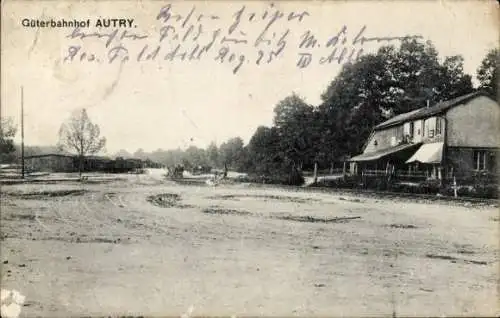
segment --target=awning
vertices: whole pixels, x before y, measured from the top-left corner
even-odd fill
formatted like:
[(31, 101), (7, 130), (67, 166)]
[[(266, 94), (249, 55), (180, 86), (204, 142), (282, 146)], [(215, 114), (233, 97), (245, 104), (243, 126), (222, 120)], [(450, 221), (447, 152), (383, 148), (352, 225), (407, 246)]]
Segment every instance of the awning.
[(409, 159), (405, 162), (408, 163), (417, 162), (429, 164), (440, 163), (442, 160), (442, 155), (443, 151), (444, 143), (441, 142), (437, 143), (433, 143), (423, 144), (415, 154)]
[(398, 152), (412, 148), (420, 145), (420, 143), (417, 143), (413, 144), (403, 144), (393, 147), (374, 152), (368, 153), (363, 153), (348, 160), (354, 162), (370, 161), (377, 160), (384, 157), (394, 154), (398, 153)]

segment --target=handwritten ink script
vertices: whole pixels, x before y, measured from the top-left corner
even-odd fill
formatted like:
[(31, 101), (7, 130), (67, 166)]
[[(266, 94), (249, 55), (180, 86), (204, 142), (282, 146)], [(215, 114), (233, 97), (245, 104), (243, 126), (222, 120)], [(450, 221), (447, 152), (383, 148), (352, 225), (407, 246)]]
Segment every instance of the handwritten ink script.
[[(366, 44), (372, 42), (381, 43), (421, 37), (417, 35), (396, 37), (369, 37), (367, 25), (357, 29), (342, 25), (327, 38), (319, 38), (314, 31), (306, 29), (307, 21), (312, 22), (314, 18), (307, 10), (283, 11), (271, 4), (265, 9), (255, 10), (244, 4), (227, 17), (200, 11), (195, 5), (183, 10), (177, 10), (172, 3), (162, 7), (154, 18), (158, 28), (152, 33), (137, 32), (133, 29), (118, 29), (90, 30), (76, 27), (66, 37), (71, 41), (63, 53), (63, 60), (68, 63), (142, 63), (154, 61), (177, 62), (187, 62), (201, 60), (211, 60), (216, 63), (228, 65), (235, 74), (248, 65), (260, 66), (275, 63), (286, 55), (293, 57), (295, 66), (302, 69), (314, 64), (341, 64), (354, 61), (362, 55)], [(99, 41), (100, 49), (89, 50), (88, 41)]]

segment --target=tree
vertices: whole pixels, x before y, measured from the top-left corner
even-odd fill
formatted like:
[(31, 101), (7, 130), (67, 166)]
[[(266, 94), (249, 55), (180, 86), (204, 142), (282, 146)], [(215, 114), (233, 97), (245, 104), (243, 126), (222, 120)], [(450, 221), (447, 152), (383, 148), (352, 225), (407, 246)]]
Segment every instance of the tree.
[[(332, 82), (322, 97), (323, 101), (319, 108), (323, 122), (323, 141), (328, 140), (325, 144), (324, 157), (332, 162), (344, 155), (358, 152), (360, 146), (367, 137), (374, 125), (382, 120), (382, 111), (396, 106), (395, 100), (401, 92), (397, 90), (391, 90), (386, 86), (396, 85), (396, 82), (382, 55), (365, 55), (355, 64), (346, 65), (338, 76)], [(386, 54), (395, 54), (391, 49)]]
[(106, 140), (104, 137), (100, 137), (100, 130), (98, 125), (92, 123), (85, 108), (79, 111), (74, 113), (67, 122), (62, 124), (59, 133), (59, 141), (58, 145), (61, 150), (65, 150), (77, 154), (79, 162), (79, 174), (81, 178), (83, 167), (83, 160), (86, 155), (98, 153), (100, 151), (104, 148)]
[(345, 155), (353, 155), (360, 152), (373, 127), (388, 118), (387, 114), (394, 115), (411, 111), (421, 107), (469, 93), (473, 91), (471, 77), (463, 72), (463, 58), (459, 56), (446, 57), (441, 64), (436, 49), (430, 42), (422, 43), (416, 40), (404, 40), (398, 49), (393, 46), (383, 46), (374, 54), (368, 54), (361, 57), (354, 63), (344, 65), (340, 73), (330, 84), (322, 96), (323, 103), (319, 107), (324, 127), (322, 137), (329, 140), (325, 151), (330, 159), (339, 158)]
[(477, 78), (480, 83), (479, 88), (489, 92), (492, 96), (497, 97), (498, 95), (499, 79), (500, 81), (499, 74), (500, 52), (498, 48), (490, 50), (482, 61), (477, 71)]
[(259, 126), (247, 145), (242, 152), (246, 155), (241, 160), (246, 167), (247, 172), (271, 178), (275, 182), (292, 185), (298, 185), (302, 184), (304, 180), (296, 165), (289, 159), (281, 148), (279, 130), (277, 127), (269, 127)]
[(249, 168), (249, 172), (260, 174), (272, 174), (280, 170), (283, 163), (283, 155), (280, 151), (279, 146), (279, 137), (276, 127), (268, 128), (270, 127), (260, 126), (253, 135), (250, 140), (248, 146), (249, 160), (253, 163)]
[(11, 161), (15, 158), (12, 156), (16, 150), (13, 139), (15, 136), (17, 131), (17, 127), (13, 123), (11, 118), (2, 118), (0, 124), (0, 159), (3, 163), (3, 161)]
[(300, 169), (304, 163), (311, 163), (315, 155), (316, 128), (314, 108), (306, 103), (301, 97), (293, 93), (279, 102), (274, 109), (274, 124), (280, 137), (279, 140), (279, 147), (285, 158)]
[(212, 167), (217, 167), (219, 164), (219, 150), (215, 142), (211, 142), (213, 143), (210, 143), (206, 150), (207, 158), (209, 162)]
[(464, 73), (463, 66), (464, 60), (462, 56), (450, 56), (445, 58), (443, 63), (440, 76), (441, 82), (437, 89), (444, 97), (449, 98), (466, 94), (473, 91), (472, 79), (471, 75)]
[(130, 158), (133, 156), (127, 151), (128, 150), (122, 149), (118, 151), (115, 155), (115, 157), (120, 157), (125, 159)]
[(191, 170), (199, 166), (206, 166), (207, 164), (207, 160), (205, 152), (205, 150), (197, 147), (195, 146), (190, 146), (185, 150), (184, 155), (183, 163), (184, 165), (187, 170)]
[(219, 156), (220, 162), (222, 167), (230, 167), (235, 169), (239, 166), (239, 162), (243, 153), (244, 144), (243, 140), (239, 137), (235, 137), (228, 140), (220, 145), (219, 152)]
[(147, 155), (143, 149), (141, 148), (140, 148), (136, 150), (133, 155), (134, 158), (141, 159), (143, 160), (147, 159)]

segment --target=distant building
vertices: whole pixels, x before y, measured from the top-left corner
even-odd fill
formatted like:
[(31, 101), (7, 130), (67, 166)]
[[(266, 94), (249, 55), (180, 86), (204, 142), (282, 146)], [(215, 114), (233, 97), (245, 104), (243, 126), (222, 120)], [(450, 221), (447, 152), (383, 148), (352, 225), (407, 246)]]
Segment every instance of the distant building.
[(73, 172), (78, 170), (77, 165), (75, 169), (75, 160), (74, 156), (70, 155), (60, 154), (44, 154), (40, 155), (25, 156), (25, 166), (28, 171), (56, 172)]
[[(53, 172), (78, 172), (80, 163), (79, 157), (75, 155), (59, 154), (40, 154), (42, 155), (25, 156), (25, 165), (28, 171)], [(87, 172), (99, 172), (122, 173), (140, 169), (145, 167), (145, 162), (139, 159), (126, 159), (120, 158), (112, 159), (108, 157), (100, 156), (87, 156), (83, 158), (82, 167), (82, 171)], [(149, 161), (150, 166), (159, 165)]]
[(500, 111), (499, 104), (484, 92), (475, 92), (454, 99), (398, 115), (376, 126), (369, 138), (364, 148), (363, 153), (350, 159), (352, 172), (359, 174), (364, 172), (382, 170), (390, 172), (424, 173), (426, 177), (440, 179), (455, 177), (460, 178), (466, 178), (478, 173), (498, 174), (498, 163)]
[[(83, 160), (83, 165), (82, 170), (87, 172), (98, 171), (104, 171), (112, 169), (114, 165), (114, 160), (108, 157), (100, 156), (95, 156), (91, 155), (93, 156), (85, 156)], [(78, 156), (74, 156), (77, 169), (78, 170), (79, 161)]]

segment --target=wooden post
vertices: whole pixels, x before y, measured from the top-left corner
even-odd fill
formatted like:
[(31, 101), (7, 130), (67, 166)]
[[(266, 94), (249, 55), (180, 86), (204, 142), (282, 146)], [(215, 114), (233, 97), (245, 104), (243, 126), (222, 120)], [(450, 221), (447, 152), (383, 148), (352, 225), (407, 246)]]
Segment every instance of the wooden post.
[(316, 185), (317, 181), (317, 162), (314, 163), (314, 168), (313, 181)]
[(456, 198), (458, 197), (457, 188), (456, 178), (454, 176), (453, 179), (453, 183), (454, 193), (454, 197)]
[(344, 180), (346, 179), (347, 169), (346, 170), (347, 164), (345, 160), (344, 159), (343, 167), (343, 171), (342, 176)]
[(24, 146), (24, 95), (23, 88), (21, 85), (21, 167), (22, 180), (23, 179), (25, 178), (25, 165)]
[(390, 182), (391, 177), (390, 172), (391, 170), (389, 169), (391, 169), (389, 161), (388, 161), (386, 165), (386, 171), (385, 169), (386, 177), (387, 182)]

